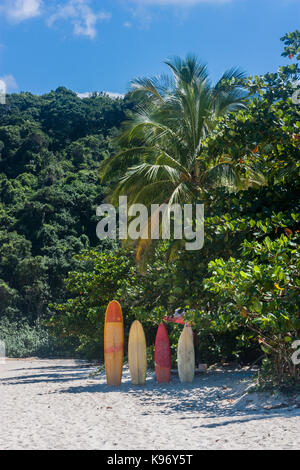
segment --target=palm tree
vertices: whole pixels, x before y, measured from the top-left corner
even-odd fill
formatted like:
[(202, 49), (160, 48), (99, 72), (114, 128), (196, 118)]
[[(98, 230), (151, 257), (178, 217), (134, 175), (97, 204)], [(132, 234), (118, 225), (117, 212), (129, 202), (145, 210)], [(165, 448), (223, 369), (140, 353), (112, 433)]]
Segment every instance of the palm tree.
[(132, 94), (138, 101), (138, 105), (125, 125), (126, 129), (120, 140), (123, 149), (120, 153), (105, 161), (102, 167), (102, 180), (106, 180), (121, 172), (122, 176), (110, 195), (111, 202), (116, 204), (120, 195), (127, 195), (129, 204), (138, 202), (147, 205), (165, 203), (171, 205), (175, 203), (184, 204), (203, 200), (207, 191), (216, 186), (226, 186), (230, 188), (241, 188), (242, 183), (233, 161), (228, 157), (203, 156), (203, 142), (213, 131), (220, 117), (244, 107), (245, 94), (239, 85), (245, 76), (239, 69), (232, 69), (226, 72), (214, 87), (210, 81), (206, 65), (199, 63), (196, 57), (187, 55), (186, 59), (175, 58), (166, 62), (172, 72), (171, 76), (165, 75), (154, 78), (145, 78), (135, 79), (132, 83)]

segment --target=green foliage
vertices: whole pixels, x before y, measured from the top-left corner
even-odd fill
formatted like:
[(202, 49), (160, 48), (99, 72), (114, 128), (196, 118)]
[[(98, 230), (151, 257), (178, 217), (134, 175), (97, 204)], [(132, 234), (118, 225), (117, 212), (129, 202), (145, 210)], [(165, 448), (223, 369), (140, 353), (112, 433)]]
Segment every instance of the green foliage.
[[(68, 300), (64, 303), (51, 305), (55, 313), (49, 323), (58, 336), (79, 338), (80, 344), (78, 350), (91, 357), (103, 359), (103, 332), (105, 312), (109, 300), (116, 299), (121, 303), (124, 317), (125, 329), (125, 339), (127, 339), (131, 322), (135, 319), (140, 320), (145, 330), (147, 340), (149, 365), (154, 365), (154, 344), (157, 327), (166, 315), (172, 315), (176, 307), (183, 307), (194, 315), (202, 294), (203, 286), (200, 272), (196, 275), (197, 271), (204, 268), (199, 264), (195, 264), (191, 270), (193, 259), (185, 251), (183, 256), (172, 263), (168, 263), (168, 248), (167, 243), (159, 246), (151, 263), (147, 264), (145, 272), (141, 272), (136, 265), (133, 252), (122, 249), (118, 249), (102, 252), (88, 251), (76, 258), (79, 262), (78, 271), (70, 272), (66, 282), (66, 287), (70, 295)], [(234, 334), (201, 325), (197, 330), (199, 337), (199, 348), (201, 360), (211, 363), (221, 358), (225, 360), (237, 358), (240, 354), (231, 352), (239, 350)], [(176, 349), (182, 326), (173, 324), (167, 324), (171, 345), (173, 366), (176, 367)]]
[(296, 31), (288, 33), (280, 39), (283, 41), (285, 45), (284, 51), (281, 56), (287, 57), (288, 55), (291, 60), (295, 55), (297, 60), (300, 60), (300, 33), (297, 29)]
[[(299, 251), (298, 245), (299, 221), (299, 108), (291, 99), (299, 73), (298, 64), (282, 68), (276, 73), (249, 79), (247, 86), (253, 95), (246, 109), (221, 119), (213, 134), (206, 141), (208, 154), (228, 154), (240, 164), (241, 171), (248, 175), (254, 184), (246, 191), (226, 196), (219, 202), (220, 194), (216, 194), (213, 202), (206, 212), (206, 239), (215, 243), (216, 248), (223, 246), (223, 254), (208, 255), (208, 274), (205, 278), (204, 286), (206, 293), (202, 307), (194, 317), (199, 326), (209, 324), (211, 328), (221, 331), (244, 330), (238, 337), (243, 345), (259, 344), (268, 358), (269, 370), (275, 382), (279, 383), (287, 378), (299, 381), (299, 369), (291, 363), (292, 354), (291, 343), (300, 337), (299, 322)], [(250, 165), (257, 170), (254, 179)], [(265, 181), (265, 187), (260, 186), (260, 181)]]
[[(146, 330), (148, 346), (154, 342), (157, 325), (160, 323), (168, 307), (168, 288), (172, 283), (172, 275), (165, 264), (166, 250), (161, 250), (157, 257), (156, 262), (149, 266), (146, 274), (139, 273), (135, 262), (133, 252), (117, 249), (103, 252), (88, 251), (76, 257), (79, 263), (80, 269), (74, 272), (70, 272), (66, 282), (66, 287), (71, 296), (65, 303), (52, 306), (56, 311), (49, 324), (54, 328), (58, 335), (79, 337), (80, 343), (79, 350), (84, 350), (88, 355), (103, 359), (103, 333), (105, 313), (107, 305), (113, 298), (121, 303), (124, 317), (126, 339), (132, 321), (136, 318), (142, 322)], [(163, 270), (163, 274), (159, 271)]]
[(5, 348), (6, 356), (19, 358), (26, 357), (33, 357), (35, 356), (48, 358), (53, 357), (74, 357), (74, 353), (77, 343), (76, 339), (74, 340), (61, 340), (51, 334), (43, 325), (37, 324), (33, 326), (29, 325), (26, 321), (9, 321), (9, 319), (2, 319), (0, 322), (0, 340), (5, 342)]
[(259, 342), (264, 353), (271, 355), (278, 366), (277, 375), (280, 379), (286, 371), (293, 376), (298, 372), (291, 362), (292, 351), (291, 344), (300, 334), (300, 321), (299, 317), (300, 297), (300, 285), (299, 281), (300, 265), (300, 256), (296, 241), (300, 238), (282, 235), (272, 241), (268, 236), (260, 243), (256, 241), (243, 241), (241, 259), (231, 258), (226, 261), (220, 259), (210, 262), (209, 267), (210, 278), (206, 279), (206, 288), (219, 297), (217, 302), (224, 302), (229, 306), (225, 322), (229, 323), (233, 317), (236, 324), (244, 325), (254, 332), (256, 338)]
[[(63, 281), (69, 271), (77, 266), (73, 256), (88, 247), (100, 245), (95, 233), (96, 221), (96, 208), (104, 199), (105, 189), (99, 182), (98, 169), (100, 162), (114, 150), (113, 137), (123, 118), (126, 105), (124, 100), (114, 100), (103, 94), (82, 100), (73, 92), (62, 87), (45, 95), (37, 96), (27, 93), (7, 95), (7, 105), (0, 105), (0, 217), (1, 221), (0, 236), (0, 320), (7, 319), (13, 322), (25, 321), (24, 330), (34, 327), (35, 322), (49, 317), (48, 302), (65, 300), (65, 292)], [(24, 348), (20, 344), (20, 355)]]
[(99, 358), (103, 358), (103, 334), (105, 313), (107, 305), (111, 299), (115, 299), (120, 301), (124, 310), (125, 320), (127, 315), (125, 299), (127, 290), (133, 282), (136, 271), (131, 255), (128, 253), (118, 256), (112, 251), (100, 253), (95, 251), (91, 251), (76, 257), (81, 266), (81, 270), (77, 272), (71, 272), (66, 282), (66, 286), (72, 297), (64, 304), (59, 304), (54, 306), (59, 314), (52, 317), (49, 324), (62, 336), (72, 336), (80, 339), (80, 350), (84, 350), (87, 355)]

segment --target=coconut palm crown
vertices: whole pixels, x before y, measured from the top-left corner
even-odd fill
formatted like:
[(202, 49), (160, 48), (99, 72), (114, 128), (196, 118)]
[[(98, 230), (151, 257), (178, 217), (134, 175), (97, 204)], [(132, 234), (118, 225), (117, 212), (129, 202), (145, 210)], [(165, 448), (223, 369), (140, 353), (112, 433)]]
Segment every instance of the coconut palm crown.
[(138, 104), (125, 124), (125, 130), (120, 139), (123, 150), (103, 163), (101, 170), (102, 180), (106, 181), (121, 173), (121, 177), (110, 195), (110, 201), (116, 205), (120, 195), (127, 195), (129, 204), (142, 203), (148, 207), (152, 204), (184, 204), (203, 200), (206, 191), (213, 187), (224, 186), (231, 188), (241, 188), (241, 181), (234, 163), (229, 157), (208, 157), (203, 154), (203, 142), (215, 128), (220, 117), (244, 107), (246, 94), (241, 88), (240, 83), (246, 76), (238, 68), (227, 71), (215, 85), (211, 83), (206, 65), (200, 63), (195, 56), (188, 56), (184, 59), (177, 57), (165, 62), (171, 70), (171, 76), (165, 75), (153, 78), (139, 78), (132, 81), (132, 94)]
[(138, 100), (139, 104), (126, 124), (126, 130), (120, 140), (124, 150), (104, 162), (102, 169), (102, 179), (106, 180), (122, 171), (123, 175), (111, 194), (111, 200), (116, 202), (119, 195), (127, 195), (130, 203), (137, 202), (146, 204), (167, 202), (171, 204), (193, 202), (201, 197), (201, 193), (212, 186), (224, 185), (236, 188), (240, 182), (232, 160), (220, 161), (201, 157), (202, 144), (215, 127), (219, 117), (245, 106), (244, 102), (245, 96), (239, 84), (244, 75), (239, 69), (227, 70), (215, 86), (211, 85), (206, 65), (200, 64), (194, 56), (187, 56), (184, 60), (177, 57), (166, 62), (172, 72), (172, 77), (165, 75), (153, 78), (145, 78), (135, 79), (132, 83), (132, 93)]

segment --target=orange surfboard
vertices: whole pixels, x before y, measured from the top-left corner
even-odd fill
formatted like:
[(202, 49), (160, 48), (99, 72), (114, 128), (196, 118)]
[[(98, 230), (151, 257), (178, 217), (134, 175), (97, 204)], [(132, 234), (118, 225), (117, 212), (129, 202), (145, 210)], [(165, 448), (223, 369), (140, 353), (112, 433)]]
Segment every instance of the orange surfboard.
[(160, 324), (157, 331), (155, 342), (155, 368), (156, 378), (158, 383), (170, 382), (171, 372), (171, 353), (168, 335), (167, 331), (164, 324)]
[(124, 331), (122, 310), (120, 304), (114, 300), (108, 304), (105, 315), (104, 336), (104, 353), (107, 384), (111, 386), (118, 386), (121, 384), (124, 352)]

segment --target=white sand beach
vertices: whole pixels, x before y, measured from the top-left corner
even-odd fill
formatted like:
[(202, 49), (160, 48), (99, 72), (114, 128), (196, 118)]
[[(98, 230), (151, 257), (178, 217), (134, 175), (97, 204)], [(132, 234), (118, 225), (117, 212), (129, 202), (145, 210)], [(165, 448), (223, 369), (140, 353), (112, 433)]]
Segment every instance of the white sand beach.
[(159, 450), (220, 449), (300, 449), (300, 399), (289, 403), (263, 394), (245, 394), (253, 373), (247, 369), (235, 370), (217, 369), (197, 376), (192, 384), (181, 384), (177, 376), (172, 376), (171, 384), (157, 385), (153, 373), (149, 373), (145, 387), (131, 385), (128, 369), (124, 368), (123, 381), (121, 388), (107, 387), (104, 374), (89, 377), (96, 368), (81, 361), (26, 359), (22, 360), (8, 360), (0, 366), (0, 450), (9, 449), (101, 449), (110, 450), (143, 449)]

